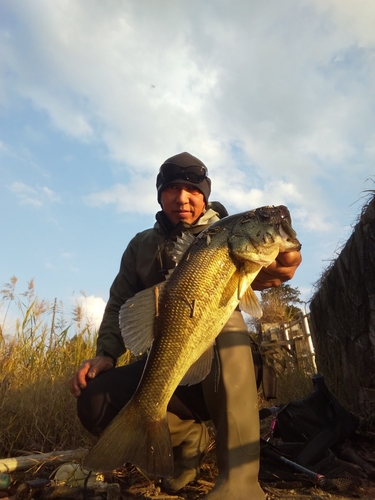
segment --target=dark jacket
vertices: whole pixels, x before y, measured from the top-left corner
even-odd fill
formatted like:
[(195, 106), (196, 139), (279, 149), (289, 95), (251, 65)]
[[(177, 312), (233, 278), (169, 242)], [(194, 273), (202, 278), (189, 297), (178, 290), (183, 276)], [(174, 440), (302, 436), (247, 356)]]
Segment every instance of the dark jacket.
[(187, 231), (197, 235), (204, 229), (219, 219), (216, 212), (210, 209), (192, 225), (181, 222), (176, 226), (172, 226), (162, 211), (157, 213), (154, 227), (138, 233), (129, 243), (122, 257), (119, 272), (110, 289), (110, 295), (99, 330), (96, 356), (110, 356), (115, 360), (126, 350), (119, 327), (119, 312), (122, 305), (130, 298), (140, 291), (164, 281), (168, 271), (175, 266), (172, 256), (172, 250), (177, 236), (181, 236), (182, 232)]

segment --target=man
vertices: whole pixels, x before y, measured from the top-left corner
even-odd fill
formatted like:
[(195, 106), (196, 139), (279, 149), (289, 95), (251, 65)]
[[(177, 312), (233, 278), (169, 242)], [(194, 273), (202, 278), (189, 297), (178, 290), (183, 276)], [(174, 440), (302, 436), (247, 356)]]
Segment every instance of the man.
[[(161, 166), (156, 181), (158, 201), (163, 209), (157, 213), (155, 226), (136, 235), (129, 244), (123, 255), (119, 272), (110, 289), (110, 295), (99, 331), (96, 357), (83, 362), (70, 382), (71, 391), (78, 399), (77, 405), (78, 415), (85, 428), (95, 435), (99, 435), (129, 400), (137, 387), (145, 364), (145, 358), (123, 367), (115, 368), (116, 360), (125, 350), (119, 327), (119, 310), (124, 303), (138, 292), (163, 281), (169, 270), (173, 268), (172, 251), (176, 237), (185, 232), (198, 233), (220, 218), (217, 212), (208, 206), (211, 184), (205, 165), (197, 158), (186, 152), (170, 157)], [(264, 500), (265, 496), (258, 483), (259, 455), (259, 423), (257, 403), (257, 393), (250, 338), (241, 313), (236, 310), (215, 341), (219, 360), (214, 362), (211, 372), (202, 383), (190, 386), (178, 386), (168, 406), (168, 423), (174, 449), (174, 475), (163, 480), (164, 489), (170, 492), (176, 492), (198, 476), (201, 456), (207, 445), (209, 437), (204, 421), (212, 419), (216, 428), (216, 444), (219, 475), (215, 486), (206, 499)], [(278, 285), (292, 277), (301, 260), (299, 251), (279, 255), (268, 268), (262, 270), (253, 284), (253, 288), (259, 290)]]

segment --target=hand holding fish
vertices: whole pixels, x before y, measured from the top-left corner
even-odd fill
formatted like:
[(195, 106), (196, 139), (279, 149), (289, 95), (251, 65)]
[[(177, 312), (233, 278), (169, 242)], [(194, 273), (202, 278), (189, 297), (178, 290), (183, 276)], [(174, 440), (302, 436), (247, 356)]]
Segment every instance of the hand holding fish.
[(274, 262), (267, 267), (262, 269), (252, 284), (252, 288), (255, 290), (261, 291), (267, 288), (279, 286), (284, 282), (290, 280), (294, 275), (296, 270), (302, 261), (302, 257), (300, 251), (295, 251), (279, 253)]
[(81, 394), (81, 392), (87, 385), (87, 380), (95, 378), (99, 373), (110, 369), (114, 367), (114, 362), (112, 358), (104, 356), (97, 356), (97, 357), (83, 361), (83, 362), (72, 377), (69, 382), (69, 386), (70, 390), (74, 397), (78, 398)]

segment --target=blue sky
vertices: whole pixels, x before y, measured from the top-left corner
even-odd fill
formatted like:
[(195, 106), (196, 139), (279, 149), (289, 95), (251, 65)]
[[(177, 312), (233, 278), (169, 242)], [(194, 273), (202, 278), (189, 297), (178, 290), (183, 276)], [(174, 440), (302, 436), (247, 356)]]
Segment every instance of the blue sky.
[(303, 249), (303, 262), (290, 284), (300, 289), (303, 300), (308, 300), (315, 282), (349, 236), (366, 197), (364, 190), (374, 188), (375, 126), (375, 5), (372, 0), (261, 0), (189, 0), (106, 0), (1, 0), (0, 5), (0, 203), (2, 213), (0, 287), (14, 275), (18, 277), (17, 291), (23, 292), (32, 277), (40, 299), (63, 301), (67, 314), (75, 302), (84, 300), (90, 315), (100, 316), (123, 251), (133, 234), (152, 225), (158, 207), (155, 194), (155, 179), (159, 165), (169, 156), (185, 150), (200, 158), (208, 167), (213, 186), (211, 200), (220, 200), (231, 214), (271, 203), (288, 205)]

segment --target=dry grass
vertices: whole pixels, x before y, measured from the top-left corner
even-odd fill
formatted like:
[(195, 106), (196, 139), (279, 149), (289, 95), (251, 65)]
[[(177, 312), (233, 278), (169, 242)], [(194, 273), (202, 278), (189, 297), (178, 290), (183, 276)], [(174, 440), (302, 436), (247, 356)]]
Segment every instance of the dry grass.
[[(4, 331), (4, 321), (1, 329), (0, 344), (0, 456), (5, 457), (26, 452), (46, 452), (58, 449), (72, 449), (87, 445), (91, 439), (83, 430), (76, 416), (74, 398), (70, 395), (67, 385), (69, 378), (82, 361), (94, 355), (95, 334), (88, 325), (78, 327), (78, 322), (73, 319), (67, 324), (60, 306), (55, 302), (51, 307), (47, 302), (39, 300), (34, 291), (34, 283), (30, 280), (27, 292), (17, 295), (15, 290), (17, 280), (14, 276), (2, 291), (2, 311), (8, 312), (10, 304), (18, 308), (20, 319), (17, 319), (11, 334)], [(76, 318), (78, 311), (73, 312)]]
[[(28, 290), (17, 296), (16, 289), (17, 280), (14, 276), (1, 292), (0, 312), (5, 319), (10, 305), (18, 307), (19, 317), (10, 334), (4, 331), (4, 320), (0, 330), (0, 455), (4, 457), (57, 450), (66, 450), (91, 446), (92, 438), (82, 427), (76, 415), (75, 402), (68, 389), (68, 380), (82, 361), (95, 355), (96, 332), (85, 318), (78, 305), (72, 310), (71, 319), (67, 320), (64, 314), (62, 305), (55, 302), (52, 306), (44, 301), (40, 301), (35, 293), (33, 280), (29, 282)], [(266, 403), (260, 400), (261, 406), (291, 401), (309, 393), (311, 389), (311, 379), (299, 373), (293, 372), (279, 378), (278, 400)], [(127, 363), (128, 359), (124, 357), (119, 364)]]
[(313, 391), (312, 377), (297, 369), (290, 368), (283, 373), (278, 375), (278, 384), (276, 404), (280, 404), (298, 400), (303, 398), (308, 395)]

